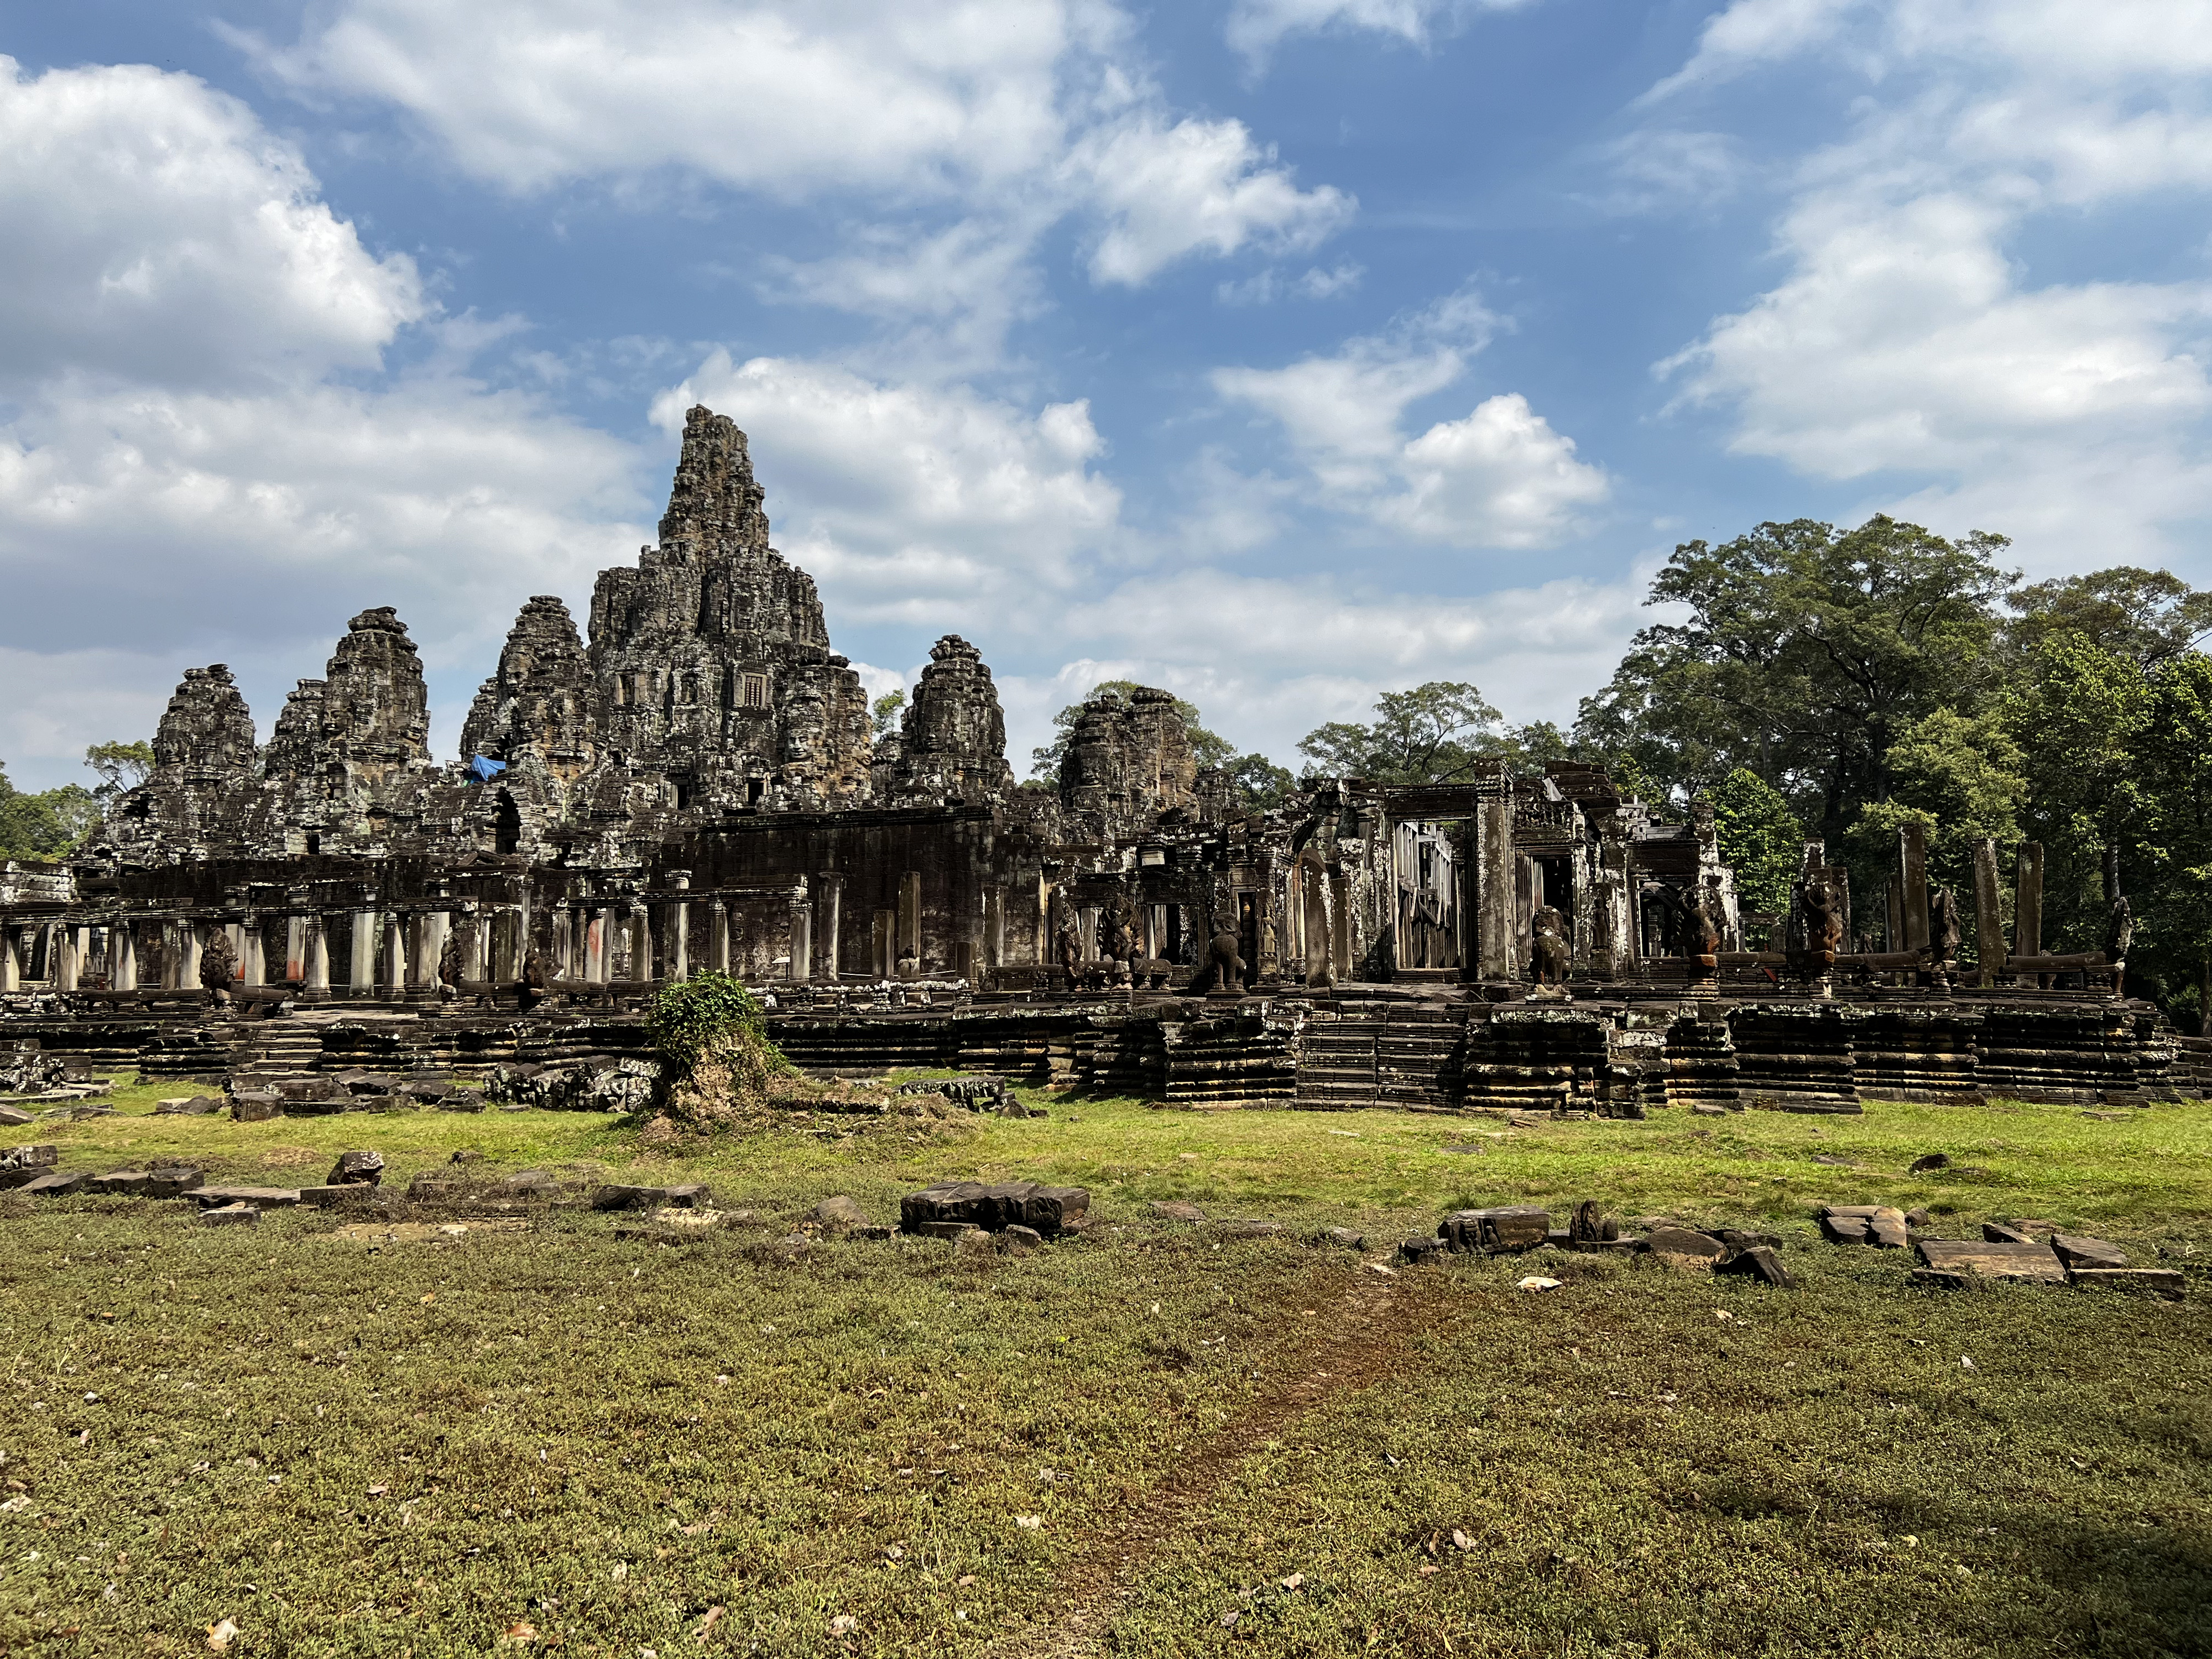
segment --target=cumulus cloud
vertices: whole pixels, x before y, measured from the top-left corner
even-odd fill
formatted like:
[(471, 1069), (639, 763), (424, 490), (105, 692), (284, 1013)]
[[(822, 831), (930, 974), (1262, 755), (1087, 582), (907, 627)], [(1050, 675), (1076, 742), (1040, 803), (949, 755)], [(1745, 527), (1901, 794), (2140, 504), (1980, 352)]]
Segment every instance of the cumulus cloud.
[[(799, 295), (871, 315), (914, 317), (966, 332), (954, 356), (1000, 332), (1034, 283), (1017, 270), (1052, 223), (1072, 216), (1086, 222), (1094, 281), (1133, 287), (1184, 258), (1309, 249), (1346, 221), (1352, 198), (1328, 185), (1308, 189), (1240, 121), (1177, 116), (1127, 52), (1128, 20), (1106, 0), (924, 0), (889, 11), (866, 0), (674, 0), (642, 10), (622, 0), (490, 0), (459, 9), (424, 0), (343, 0), (288, 47), (247, 41), (266, 70), (305, 95), (348, 94), (394, 105), (471, 176), (524, 194), (584, 179), (632, 184), (666, 171), (790, 202), (847, 194), (862, 204), (851, 250), (812, 267), (786, 269)], [(895, 204), (902, 228), (888, 232), (867, 210)], [(1011, 305), (978, 283), (991, 276), (1017, 294)], [(912, 229), (916, 214), (943, 221)]]
[(139, 66), (60, 70), (27, 77), (15, 60), (0, 56), (0, 384), (21, 385), (63, 370), (108, 373), (171, 386), (319, 375), (332, 367), (373, 368), (398, 328), (426, 314), (420, 277), (404, 255), (374, 256), (316, 195), (316, 183), (296, 153), (265, 133), (246, 106), (191, 77)]
[(1679, 379), (1684, 401), (1728, 410), (1733, 447), (1826, 478), (1935, 477), (1884, 501), (1952, 530), (1975, 525), (2016, 532), (2030, 565), (2130, 556), (2155, 562), (2176, 556), (2178, 527), (2212, 516), (2212, 386), (2204, 370), (2212, 284), (2198, 275), (2172, 280), (2036, 280), (2020, 248), (2051, 216), (2212, 187), (2212, 6), (2120, 1), (2090, 13), (2049, 0), (1813, 7), (1741, 0), (1711, 22), (1690, 70), (1741, 69), (1822, 46), (1875, 77), (1846, 136), (1801, 163), (1776, 239), (1786, 270), (1779, 283), (1658, 367)]
[(1574, 442), (1553, 430), (1519, 393), (1492, 396), (1462, 419), (1441, 421), (1410, 438), (1403, 425), (1410, 405), (1456, 383), (1499, 322), (1473, 295), (1462, 294), (1406, 320), (1383, 336), (1355, 337), (1334, 356), (1310, 357), (1278, 369), (1221, 368), (1211, 377), (1220, 395), (1255, 406), (1274, 418), (1327, 501), (1418, 539), (1466, 547), (1533, 547), (1556, 542), (1573, 528), (1581, 513), (1607, 499), (1610, 487), (1602, 471), (1577, 459)]
[(1108, 227), (1091, 255), (1091, 270), (1095, 281), (1137, 287), (1176, 260), (1198, 252), (1225, 256), (1255, 245), (1273, 252), (1302, 251), (1316, 246), (1351, 217), (1353, 198), (1329, 185), (1304, 191), (1239, 121), (1184, 119), (1170, 124), (1155, 117), (1141, 116), (1085, 138), (1071, 158), (1071, 167), (1084, 177)]
[[(190, 77), (139, 68), (58, 70), (27, 79), (10, 63), (0, 75), (1, 264), (22, 307), (0, 325), (0, 563), (11, 603), (0, 609), (0, 732), (19, 782), (74, 772), (53, 750), (98, 737), (145, 735), (184, 665), (227, 658), (267, 720), (290, 678), (316, 672), (349, 615), (368, 605), (395, 603), (415, 625), (429, 665), (465, 684), (480, 671), (523, 597), (550, 588), (580, 592), (592, 570), (635, 544), (629, 447), (566, 421), (532, 398), (471, 379), (467, 361), (517, 325), (434, 316), (410, 261), (371, 251), (323, 201), (306, 165), (239, 104)], [(380, 372), (390, 348), (411, 335), (425, 364), (403, 375)]]
[(1417, 46), (1427, 46), (1434, 33), (1462, 24), (1473, 13), (1516, 9), (1532, 0), (1234, 0), (1225, 31), (1230, 46), (1249, 59), (1262, 60), (1285, 39), (1295, 33), (1362, 30), (1395, 36)]

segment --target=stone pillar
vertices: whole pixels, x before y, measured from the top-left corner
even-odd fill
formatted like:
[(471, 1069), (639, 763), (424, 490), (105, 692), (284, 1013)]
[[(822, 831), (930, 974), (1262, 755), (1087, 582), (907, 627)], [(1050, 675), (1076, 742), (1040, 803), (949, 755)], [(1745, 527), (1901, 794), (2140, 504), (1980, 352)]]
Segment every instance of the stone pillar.
[(1335, 976), (1339, 982), (1350, 979), (1352, 971), (1354, 943), (1351, 879), (1348, 875), (1333, 874), (1330, 878), (1332, 911), (1331, 951)]
[(2023, 957), (2042, 955), (2041, 918), (2044, 878), (2044, 848), (2040, 842), (2024, 842), (2019, 849), (2015, 884), (2014, 954)]
[(307, 917), (295, 913), (286, 919), (286, 957), (283, 978), (287, 981), (304, 981), (307, 975), (306, 961), (306, 946)]
[(137, 955), (135, 924), (126, 919), (112, 923), (109, 931), (110, 988), (116, 991), (135, 991), (137, 988)]
[(242, 925), (241, 963), (243, 970), (242, 983), (246, 988), (258, 988), (266, 985), (265, 931), (261, 918), (250, 915)]
[(841, 969), (841, 914), (843, 877), (828, 873), (818, 878), (819, 896), (817, 908), (820, 920), (821, 947), (818, 957), (820, 976), (834, 983)]
[(576, 978), (574, 942), (574, 912), (572, 907), (564, 903), (555, 907), (551, 923), (551, 974), (556, 980)]
[(654, 977), (654, 956), (649, 914), (646, 904), (639, 902), (631, 907), (629, 918), (630, 945), (630, 975), (633, 981), (642, 983), (651, 981)]
[(874, 913), (872, 933), (872, 972), (878, 981), (890, 979), (895, 970), (895, 950), (896, 912), (890, 910), (878, 910)]
[(611, 981), (613, 954), (613, 910), (610, 908), (601, 908), (595, 912), (587, 931), (586, 957), (590, 979), (593, 983), (605, 984)]
[[(994, 969), (1005, 965), (1006, 893), (1004, 887), (995, 885), (984, 890), (984, 965)], [(1146, 951), (1148, 957), (1152, 953), (1148, 938)], [(1148, 906), (1146, 914), (1148, 935), (1150, 910)]]
[(309, 998), (318, 1000), (328, 1000), (330, 993), (330, 965), (327, 935), (327, 919), (319, 912), (311, 914), (304, 919), (303, 939), (303, 974), (305, 992)]
[(380, 931), (378, 912), (358, 908), (351, 913), (351, 929), (349, 937), (348, 987), (350, 994), (362, 997), (374, 992), (378, 938)]
[(810, 903), (800, 898), (792, 904), (790, 917), (790, 950), (787, 976), (794, 982), (803, 982), (811, 978), (811, 949), (812, 910)]
[(179, 924), (180, 957), (177, 976), (177, 988), (188, 993), (198, 989), (203, 948), (202, 923), (189, 920)]
[(922, 951), (921, 904), (921, 877), (920, 872), (909, 871), (902, 874), (899, 892), (896, 955), (898, 959), (913, 958), (920, 972)]
[(1305, 861), (1299, 865), (1304, 913), (1303, 933), (1305, 948), (1306, 982), (1310, 987), (1325, 987), (1334, 982), (1330, 944), (1333, 933), (1330, 919), (1330, 891), (1325, 872), (1317, 862)]
[(1977, 840), (1972, 848), (1972, 870), (1976, 918), (1977, 950), (1979, 961), (1979, 984), (1984, 988), (1996, 986), (2003, 969), (2004, 945), (1997, 846), (1993, 837)]
[(1930, 941), (1924, 826), (1916, 820), (1900, 825), (1899, 832), (1902, 916), (1905, 936), (1904, 950), (1916, 951), (1928, 950)]
[(730, 973), (732, 951), (732, 933), (728, 907), (726, 901), (718, 896), (708, 902), (708, 966), (712, 972), (726, 975)]
[(0, 927), (0, 993), (13, 993), (21, 990), (24, 971), (22, 933), (16, 926), (10, 922)]
[(408, 958), (405, 927), (402, 917), (398, 913), (389, 913), (385, 916), (384, 943), (386, 960), (386, 988), (387, 994), (394, 1000), (404, 1000), (408, 981)]
[(1512, 846), (1513, 810), (1510, 797), (1477, 802), (1478, 866), (1476, 875), (1478, 976), (1486, 981), (1516, 978), (1521, 955), (1516, 924), (1516, 861)]
[(78, 943), (87, 931), (65, 924), (57, 929), (53, 948), (53, 986), (58, 992), (73, 992), (77, 990), (82, 946)]

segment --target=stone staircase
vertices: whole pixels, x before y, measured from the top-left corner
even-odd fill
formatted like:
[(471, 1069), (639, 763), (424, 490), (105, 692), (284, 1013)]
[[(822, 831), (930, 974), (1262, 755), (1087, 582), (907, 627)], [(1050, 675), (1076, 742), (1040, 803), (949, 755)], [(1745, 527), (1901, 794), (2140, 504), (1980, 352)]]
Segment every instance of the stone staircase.
[(247, 1022), (240, 1027), (240, 1037), (233, 1046), (229, 1084), (232, 1092), (250, 1091), (286, 1092), (286, 1085), (301, 1086), (313, 1081), (324, 1051), (323, 1028), (282, 1019)]

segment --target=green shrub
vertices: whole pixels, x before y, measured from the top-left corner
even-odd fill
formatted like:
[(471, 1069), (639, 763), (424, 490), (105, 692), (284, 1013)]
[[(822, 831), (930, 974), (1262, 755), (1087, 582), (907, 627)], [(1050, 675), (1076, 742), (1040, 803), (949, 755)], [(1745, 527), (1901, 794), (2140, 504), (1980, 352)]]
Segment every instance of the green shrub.
[(761, 1006), (738, 980), (724, 974), (710, 972), (665, 987), (654, 995), (647, 1015), (649, 1031), (670, 1083), (690, 1078), (704, 1060), (721, 1048), (740, 1040), (749, 1048), (757, 1042), (775, 1059), (775, 1069), (787, 1073), (793, 1068), (767, 1039)]

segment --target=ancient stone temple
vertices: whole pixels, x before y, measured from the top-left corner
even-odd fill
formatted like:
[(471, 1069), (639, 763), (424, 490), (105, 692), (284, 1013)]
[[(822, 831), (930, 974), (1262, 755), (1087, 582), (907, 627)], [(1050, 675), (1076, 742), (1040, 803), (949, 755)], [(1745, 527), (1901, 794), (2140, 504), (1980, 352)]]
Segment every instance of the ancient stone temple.
[(814, 581), (777, 552), (742, 432), (694, 408), (657, 543), (597, 580), (584, 633), (560, 598), (528, 597), (467, 714), (458, 757), (432, 756), (422, 664), (403, 620), (388, 607), (353, 617), (322, 673), (289, 693), (264, 747), (227, 666), (188, 667), (156, 732), (155, 769), (65, 865), (0, 866), (0, 1037), (139, 1057), (157, 1075), (266, 1079), (274, 1042), (307, 1074), (373, 1055), (470, 1065), (637, 1048), (640, 1000), (657, 985), (710, 969), (740, 975), (775, 1000), (775, 1035), (802, 1064), (831, 1071), (940, 1064), (1213, 1104), (1397, 1104), (1434, 1111), (1533, 1105), (1634, 1115), (1674, 1103), (1850, 1111), (1865, 1089), (1966, 1101), (1989, 1090), (2132, 1100), (2167, 1090), (2199, 1056), (2119, 991), (2118, 952), (2043, 953), (2037, 849), (2022, 848), (2012, 950), (1996, 924), (1997, 848), (1977, 856), (1975, 961), (1966, 963), (1955, 898), (1929, 889), (1916, 826), (1901, 842), (1884, 951), (1857, 943), (1846, 875), (1810, 845), (1791, 917), (1745, 917), (1705, 809), (1670, 823), (1589, 764), (1563, 760), (1411, 787), (1317, 778), (1267, 811), (1248, 811), (1232, 779), (1201, 764), (1170, 693), (1099, 694), (1080, 708), (1054, 787), (1016, 786), (997, 692), (980, 647), (951, 634), (934, 645), (896, 730), (876, 738), (860, 678), (833, 644)]

